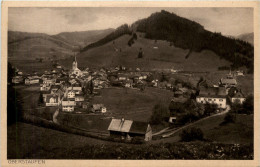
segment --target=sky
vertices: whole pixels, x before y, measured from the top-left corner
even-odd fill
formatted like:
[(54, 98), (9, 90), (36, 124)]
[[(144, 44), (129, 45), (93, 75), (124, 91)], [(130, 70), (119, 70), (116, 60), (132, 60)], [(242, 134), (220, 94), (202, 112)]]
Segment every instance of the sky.
[(149, 17), (152, 13), (164, 10), (175, 13), (180, 16), (197, 22), (204, 26), (204, 28), (213, 32), (220, 32), (224, 35), (236, 36), (241, 34), (253, 32), (253, 8), (183, 8), (160, 8), (144, 7), (140, 8), (134, 7), (81, 7), (46, 8), (26, 7), (12, 7), (8, 9), (8, 30), (16, 31), (29, 32), (46, 33), (52, 35), (62, 32), (87, 31), (90, 30), (98, 30), (110, 28), (116, 28), (124, 23), (131, 24), (139, 19)]

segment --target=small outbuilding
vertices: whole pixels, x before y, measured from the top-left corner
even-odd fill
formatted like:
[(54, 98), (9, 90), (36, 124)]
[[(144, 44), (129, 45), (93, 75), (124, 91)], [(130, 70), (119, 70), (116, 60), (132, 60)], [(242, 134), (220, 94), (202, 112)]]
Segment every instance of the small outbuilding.
[(152, 140), (152, 130), (150, 125), (146, 122), (142, 122), (130, 120), (126, 120), (123, 118), (121, 119), (112, 119), (110, 124), (108, 128), (109, 133), (110, 131), (110, 136), (115, 138), (119, 138), (128, 140), (132, 140), (134, 138), (141, 138), (145, 141), (149, 141)]

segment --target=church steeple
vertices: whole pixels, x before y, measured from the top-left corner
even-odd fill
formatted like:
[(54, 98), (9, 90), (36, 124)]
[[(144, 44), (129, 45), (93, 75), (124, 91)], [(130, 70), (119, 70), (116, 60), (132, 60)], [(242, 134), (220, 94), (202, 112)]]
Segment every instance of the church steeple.
[(74, 61), (77, 62), (76, 59), (76, 54), (74, 54), (75, 58), (74, 56)]
[(73, 70), (77, 69), (77, 65), (76, 54), (74, 54), (75, 57), (74, 58), (73, 65), (72, 63), (72, 68)]

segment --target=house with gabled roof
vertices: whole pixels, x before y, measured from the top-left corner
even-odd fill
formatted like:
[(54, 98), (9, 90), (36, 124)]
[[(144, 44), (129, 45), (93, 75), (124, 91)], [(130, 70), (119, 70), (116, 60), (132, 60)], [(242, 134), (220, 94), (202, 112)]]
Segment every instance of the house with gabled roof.
[(152, 130), (150, 125), (148, 124), (150, 123), (136, 121), (130, 120), (126, 120), (123, 118), (121, 119), (112, 119), (108, 129), (109, 132), (111, 137), (118, 138), (125, 140), (130, 140), (137, 137), (140, 138), (141, 138), (145, 141), (149, 141), (152, 140)]
[(209, 87), (207, 88), (201, 87), (199, 93), (199, 94), (196, 98), (196, 102), (199, 103), (204, 104), (208, 103), (211, 104), (217, 104), (218, 108), (225, 109), (226, 107), (226, 102), (227, 102), (226, 98), (227, 96), (225, 87)]
[(63, 99), (63, 101), (61, 103), (62, 107), (62, 111), (69, 112), (73, 112), (75, 108), (76, 104), (76, 103), (77, 102), (73, 101), (67, 99)]
[(58, 106), (59, 102), (59, 96), (58, 96), (54, 94), (48, 94), (46, 97), (46, 104), (45, 102), (46, 106)]
[(241, 90), (242, 89), (238, 90), (240, 89), (233, 87), (231, 88), (230, 88), (228, 93), (229, 99), (231, 103), (237, 103), (235, 102), (242, 104), (243, 104), (246, 99), (244, 95)]

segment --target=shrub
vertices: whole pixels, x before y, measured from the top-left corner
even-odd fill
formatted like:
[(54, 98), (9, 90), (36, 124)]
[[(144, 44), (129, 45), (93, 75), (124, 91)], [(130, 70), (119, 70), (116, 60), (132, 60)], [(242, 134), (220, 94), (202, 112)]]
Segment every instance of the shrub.
[(223, 125), (229, 123), (234, 123), (235, 122), (235, 118), (234, 114), (229, 113), (225, 115), (227, 116), (224, 117), (224, 121), (220, 124)]
[(151, 121), (150, 119), (151, 124), (163, 124), (165, 121), (166, 120), (169, 118), (170, 114), (168, 107), (162, 104), (156, 104), (153, 109), (153, 113), (151, 117)]
[(201, 129), (199, 128), (192, 127), (192, 128), (185, 129), (180, 133), (181, 141), (187, 142), (197, 140), (204, 140), (204, 135)]
[(249, 95), (246, 99), (244, 103), (243, 104), (243, 108), (246, 114), (253, 114), (254, 110), (254, 99), (253, 95)]

